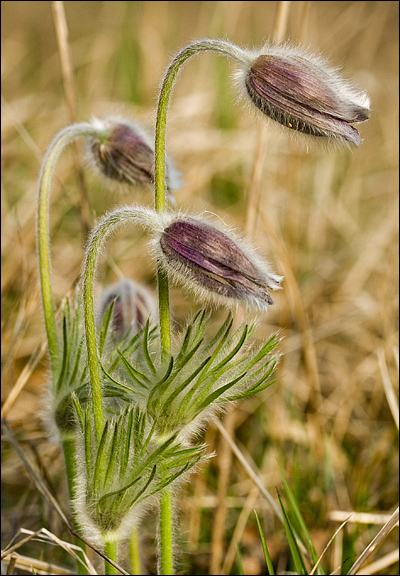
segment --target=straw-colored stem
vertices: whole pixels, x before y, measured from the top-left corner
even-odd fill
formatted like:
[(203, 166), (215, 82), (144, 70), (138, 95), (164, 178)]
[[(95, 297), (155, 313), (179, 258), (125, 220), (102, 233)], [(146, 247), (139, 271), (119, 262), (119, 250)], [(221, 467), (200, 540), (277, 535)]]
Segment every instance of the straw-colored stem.
[[(68, 27), (63, 1), (52, 1), (52, 8), (53, 16), (63, 81), (64, 89), (70, 122), (75, 123), (77, 119), (77, 106), (76, 91), (72, 61), (68, 38)], [(83, 230), (86, 236), (90, 228), (90, 215), (88, 197), (83, 168), (82, 167), (82, 157), (78, 143), (74, 141), (74, 164), (76, 169), (78, 182), (78, 187), (80, 191), (80, 208)]]

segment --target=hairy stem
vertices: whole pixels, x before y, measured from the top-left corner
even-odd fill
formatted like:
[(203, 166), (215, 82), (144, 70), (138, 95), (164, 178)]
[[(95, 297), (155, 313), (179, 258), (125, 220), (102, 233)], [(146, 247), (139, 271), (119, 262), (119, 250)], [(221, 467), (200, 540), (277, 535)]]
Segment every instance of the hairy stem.
[[(42, 300), (46, 333), (47, 337), (53, 381), (57, 382), (61, 365), (61, 358), (54, 309), (51, 275), (50, 235), (49, 216), (49, 208), (52, 179), (58, 158), (64, 149), (79, 136), (89, 136), (101, 138), (105, 135), (88, 123), (72, 124), (59, 132), (50, 145), (43, 161), (39, 179), (37, 213), (37, 244), (39, 263), (39, 270)], [(70, 498), (71, 502), (75, 495), (75, 484), (76, 472), (75, 453), (76, 449), (74, 439), (63, 440), (63, 448), (66, 466)], [(78, 574), (87, 574), (87, 570), (79, 562), (77, 568)], [(80, 526), (74, 521), (75, 528), (80, 532)], [(78, 546), (86, 547), (78, 541)]]
[(172, 89), (178, 73), (181, 67), (188, 58), (201, 52), (208, 51), (216, 52), (229, 57), (244, 65), (249, 65), (249, 58), (248, 54), (238, 47), (230, 43), (220, 40), (206, 39), (192, 43), (179, 52), (175, 57), (168, 68), (163, 80), (158, 102), (156, 125), (155, 146), (155, 204), (156, 210), (162, 212), (165, 208), (166, 189), (165, 168), (165, 152), (166, 142), (165, 137), (167, 113)]
[[(164, 212), (166, 203), (166, 160), (165, 156), (166, 140), (165, 135), (166, 131), (167, 113), (172, 89), (179, 70), (188, 58), (201, 52), (208, 51), (216, 52), (230, 57), (242, 64), (249, 64), (248, 55), (242, 50), (233, 44), (220, 40), (206, 39), (190, 44), (178, 53), (169, 66), (164, 77), (158, 101), (155, 136), (155, 207), (158, 212)], [(169, 305), (168, 282), (159, 269), (158, 276), (160, 319), (161, 354), (162, 358), (169, 357), (171, 344), (170, 331), (170, 320)]]
[[(105, 544), (104, 552), (109, 558), (115, 562), (117, 562), (117, 541), (110, 541)], [(118, 574), (118, 570), (112, 565), (109, 562), (105, 561), (105, 575), (114, 575)]]
[(170, 488), (168, 487), (162, 491), (160, 498), (160, 571), (161, 575), (173, 575), (173, 543), (172, 520), (172, 497)]
[(131, 533), (130, 538), (129, 544), (130, 556), (130, 574), (133, 576), (140, 576), (142, 573), (140, 562), (139, 540), (139, 536), (137, 528), (134, 528)]
[(83, 293), (85, 325), (86, 342), (92, 394), (95, 431), (96, 438), (99, 442), (103, 431), (104, 419), (100, 373), (100, 361), (97, 342), (94, 309), (94, 284), (98, 255), (105, 239), (116, 227), (131, 220), (148, 225), (154, 220), (154, 212), (152, 219), (150, 211), (140, 207), (133, 206), (118, 209), (107, 215), (102, 219), (93, 231), (89, 240), (85, 259), (83, 275)]
[(60, 356), (54, 309), (51, 279), (51, 266), (49, 222), (49, 201), (53, 174), (59, 156), (66, 146), (80, 136), (86, 135), (100, 138), (105, 135), (98, 129), (87, 123), (81, 123), (69, 126), (60, 132), (51, 143), (43, 161), (39, 181), (37, 216), (37, 241), (41, 290), (44, 318), (53, 377), (56, 378), (60, 367)]
[[(248, 56), (239, 48), (225, 41), (207, 39), (192, 43), (179, 52), (170, 65), (164, 77), (158, 101), (155, 136), (155, 207), (157, 212), (164, 212), (166, 202), (166, 160), (165, 155), (166, 141), (165, 137), (168, 107), (173, 86), (178, 73), (181, 67), (186, 61), (190, 57), (204, 51), (216, 52), (230, 57), (243, 64), (248, 64)], [(169, 487), (162, 492), (160, 504), (161, 574), (173, 574), (172, 501), (171, 492)], [(171, 348), (169, 293), (168, 280), (158, 265), (158, 285), (161, 351), (161, 361), (170, 358)]]

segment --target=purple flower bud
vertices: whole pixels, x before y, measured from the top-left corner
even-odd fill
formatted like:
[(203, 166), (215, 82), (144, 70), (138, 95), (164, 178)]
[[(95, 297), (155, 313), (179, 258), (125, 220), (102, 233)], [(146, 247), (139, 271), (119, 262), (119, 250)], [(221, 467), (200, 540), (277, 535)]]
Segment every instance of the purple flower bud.
[(350, 124), (367, 120), (370, 115), (368, 97), (364, 94), (357, 93), (349, 84), (341, 79), (335, 71), (329, 68), (319, 59), (300, 54), (296, 49), (278, 46), (265, 51), (270, 53), (260, 55), (254, 60), (245, 75), (245, 85), (251, 100), (264, 114), (283, 125), (302, 133), (311, 135), (337, 139), (343, 142), (359, 145), (361, 141), (358, 131)]
[[(105, 132), (103, 140), (90, 138), (88, 155), (89, 159), (94, 160), (94, 164), (98, 171), (112, 181), (124, 184), (136, 185), (148, 188), (153, 188), (154, 182), (154, 145), (148, 134), (139, 126), (127, 120), (115, 118), (108, 118), (104, 120), (94, 119), (92, 123)], [(180, 184), (178, 174), (167, 159), (167, 188), (175, 190), (180, 189)]]
[(269, 304), (274, 304), (269, 291), (278, 288), (283, 277), (273, 274), (268, 265), (250, 248), (226, 230), (222, 230), (202, 220), (183, 217), (175, 220), (165, 227), (160, 239), (160, 258), (167, 272), (187, 287), (191, 292), (195, 291), (200, 298), (216, 302), (231, 303), (235, 301), (266, 310)]
[(144, 326), (149, 317), (154, 321), (157, 317), (157, 302), (151, 292), (142, 286), (129, 279), (124, 278), (117, 283), (104, 290), (101, 297), (100, 312), (100, 317), (103, 318), (111, 303), (114, 302), (110, 326), (117, 340), (122, 340), (129, 330), (136, 332)]

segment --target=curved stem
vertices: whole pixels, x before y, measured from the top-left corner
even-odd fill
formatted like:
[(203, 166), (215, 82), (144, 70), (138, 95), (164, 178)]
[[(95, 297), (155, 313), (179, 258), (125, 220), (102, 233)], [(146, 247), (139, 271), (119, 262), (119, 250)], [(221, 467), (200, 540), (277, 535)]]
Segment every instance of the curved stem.
[(87, 248), (83, 274), (83, 293), (85, 324), (85, 329), (87, 350), (93, 405), (94, 422), (96, 438), (99, 442), (103, 431), (104, 420), (100, 373), (100, 361), (96, 337), (94, 309), (94, 284), (97, 260), (100, 249), (107, 236), (118, 226), (130, 220), (138, 221), (146, 226), (154, 227), (154, 212), (138, 206), (119, 208), (102, 218), (99, 223), (92, 232)]
[[(242, 65), (248, 66), (250, 62), (248, 53), (233, 44), (220, 40), (206, 39), (192, 43), (179, 52), (172, 61), (165, 74), (158, 101), (155, 135), (155, 210), (162, 213), (165, 209), (166, 199), (166, 181), (165, 138), (167, 114), (172, 89), (179, 70), (189, 57), (204, 51), (216, 52), (234, 59)], [(161, 351), (161, 358), (169, 357), (171, 345), (168, 282), (159, 267), (158, 276)]]
[(59, 156), (66, 146), (79, 136), (86, 135), (100, 138), (104, 137), (104, 132), (87, 123), (79, 123), (67, 127), (56, 136), (50, 145), (43, 161), (39, 181), (37, 216), (37, 241), (42, 301), (52, 372), (55, 376), (60, 367), (59, 345), (55, 319), (51, 281), (51, 264), (49, 230), (49, 200), (53, 173)]
[[(165, 211), (166, 189), (166, 181), (165, 138), (167, 114), (170, 97), (175, 80), (181, 67), (188, 58), (203, 51), (210, 51), (219, 53), (232, 58), (245, 66), (249, 66), (249, 55), (238, 47), (222, 40), (205, 39), (192, 43), (179, 52), (170, 64), (164, 77), (158, 101), (155, 136), (155, 207), (157, 212)], [(173, 545), (172, 522), (172, 500), (170, 488), (166, 488), (162, 493), (160, 503), (160, 518), (161, 574), (173, 574)], [(158, 265), (158, 284), (161, 354), (162, 361), (170, 357), (171, 347), (169, 297), (168, 280)]]
[(251, 63), (249, 54), (240, 48), (226, 41), (210, 39), (205, 39), (193, 43), (187, 46), (178, 53), (173, 60), (168, 68), (163, 80), (158, 102), (155, 137), (155, 206), (157, 211), (161, 212), (165, 210), (165, 135), (167, 114), (171, 92), (178, 73), (181, 67), (188, 58), (201, 52), (208, 51), (216, 52), (234, 59), (242, 65), (247, 66)]
[[(49, 218), (49, 203), (53, 173), (59, 156), (66, 147), (79, 136), (87, 135), (101, 139), (107, 135), (103, 132), (87, 123), (81, 123), (68, 126), (56, 135), (49, 147), (43, 160), (39, 178), (38, 191), (37, 220), (37, 244), (39, 263), (39, 270), (44, 318), (50, 358), (53, 381), (57, 382), (61, 365), (60, 350), (56, 327), (51, 280), (51, 264)], [(75, 495), (75, 485), (76, 473), (75, 454), (76, 450), (75, 441), (71, 439), (67, 439), (62, 442), (66, 466), (70, 498), (71, 502)], [(86, 569), (78, 562), (77, 572), (82, 575), (87, 573)], [(79, 533), (81, 528), (75, 519), (74, 525)], [(86, 547), (78, 541), (78, 546)]]

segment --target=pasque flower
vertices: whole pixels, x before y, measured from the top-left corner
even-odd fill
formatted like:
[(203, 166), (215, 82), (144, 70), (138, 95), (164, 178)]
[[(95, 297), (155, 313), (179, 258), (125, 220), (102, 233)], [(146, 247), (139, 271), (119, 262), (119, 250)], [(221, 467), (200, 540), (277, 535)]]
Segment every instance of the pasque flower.
[(280, 288), (279, 284), (283, 278), (273, 273), (268, 264), (259, 257), (255, 251), (229, 231), (208, 222), (202, 218), (184, 217), (177, 216), (163, 230), (157, 248), (157, 254), (162, 265), (168, 273), (190, 291), (211, 302), (228, 304), (236, 301), (261, 309), (266, 309), (273, 302), (270, 291)]
[[(128, 120), (114, 117), (102, 119), (94, 118), (92, 124), (101, 128), (105, 135), (103, 139), (95, 138), (89, 138), (89, 144), (88, 157), (99, 173), (105, 176), (112, 181), (125, 184), (136, 185), (148, 188), (152, 188), (154, 184), (154, 146), (150, 137), (142, 127)], [(168, 191), (180, 189), (179, 175), (168, 160), (166, 177)]]
[(112, 302), (114, 302), (111, 319), (111, 330), (117, 340), (122, 340), (131, 329), (134, 333), (143, 328), (146, 322), (149, 318), (153, 321), (157, 320), (158, 311), (158, 307), (156, 299), (148, 289), (128, 278), (123, 278), (119, 282), (104, 289), (101, 296), (100, 309), (100, 317), (103, 318)]
[(302, 53), (299, 49), (282, 46), (268, 48), (254, 59), (246, 70), (244, 80), (247, 92), (253, 103), (266, 115), (283, 125), (299, 132), (311, 135), (337, 139), (342, 142), (358, 145), (362, 142), (359, 133), (351, 124), (367, 120), (370, 116), (368, 96), (358, 92), (338, 75), (336, 71), (326, 65), (321, 59)]

